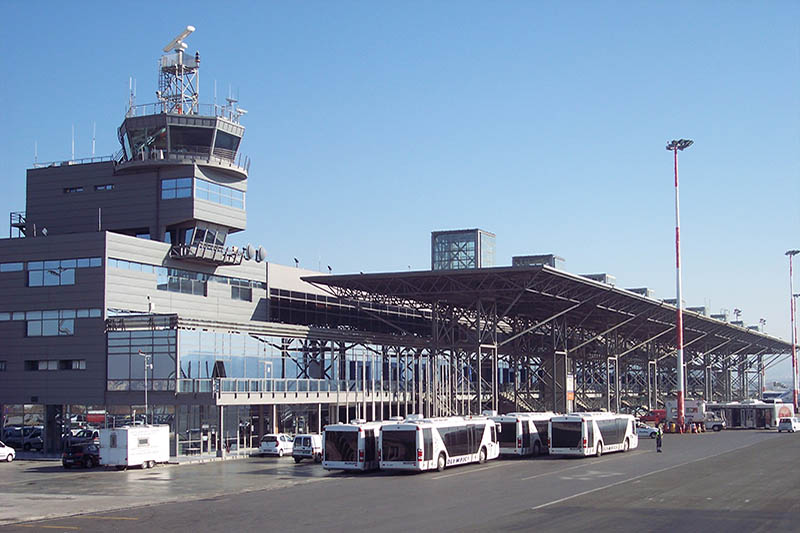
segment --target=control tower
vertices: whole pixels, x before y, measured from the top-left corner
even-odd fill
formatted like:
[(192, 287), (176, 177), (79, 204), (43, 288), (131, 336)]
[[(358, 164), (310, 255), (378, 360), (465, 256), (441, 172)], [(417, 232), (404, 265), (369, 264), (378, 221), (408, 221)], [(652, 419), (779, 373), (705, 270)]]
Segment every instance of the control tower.
[(18, 215), (15, 227), (27, 236), (45, 233), (51, 235), (97, 231), (109, 231), (169, 243), (170, 258), (216, 266), (241, 264), (243, 252), (226, 245), (227, 235), (246, 229), (246, 195), (249, 160), (238, 152), (244, 131), (239, 119), (247, 112), (238, 106), (235, 99), (227, 98), (224, 105), (200, 104), (199, 87), (200, 53), (187, 53), (186, 40), (195, 29), (188, 26), (166, 45), (158, 63), (158, 86), (153, 103), (136, 105), (132, 91), (126, 116), (116, 134), (122, 148), (113, 157), (39, 164), (28, 172), (26, 211)]

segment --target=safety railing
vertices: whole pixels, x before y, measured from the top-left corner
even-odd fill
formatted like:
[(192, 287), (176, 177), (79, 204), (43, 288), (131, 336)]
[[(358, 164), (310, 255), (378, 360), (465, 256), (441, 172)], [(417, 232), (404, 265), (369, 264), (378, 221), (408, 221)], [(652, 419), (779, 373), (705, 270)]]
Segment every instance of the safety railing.
[(201, 378), (197, 379), (178, 379), (177, 393), (306, 393), (329, 392), (386, 393), (411, 393), (413, 383), (402, 384), (376, 381), (344, 380), (299, 379), (285, 378), (250, 379), (245, 378)]

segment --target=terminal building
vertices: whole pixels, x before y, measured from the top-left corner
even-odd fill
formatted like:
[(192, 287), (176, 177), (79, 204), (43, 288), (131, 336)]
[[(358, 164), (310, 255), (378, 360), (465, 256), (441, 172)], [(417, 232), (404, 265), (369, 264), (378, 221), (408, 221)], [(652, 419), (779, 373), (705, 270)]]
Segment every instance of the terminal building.
[[(501, 410), (634, 410), (661, 406), (674, 387), (673, 351), (674, 307), (650, 296), (617, 288), (609, 275), (583, 277), (563, 271), (564, 259), (554, 255), (520, 255), (510, 267), (495, 267), (495, 235), (480, 229), (432, 232), (430, 271), (333, 276), (268, 262), (263, 247), (229, 245), (229, 235), (246, 230), (248, 159), (239, 152), (245, 111), (231, 98), (223, 106), (200, 104), (197, 84), (200, 56), (185, 53), (188, 29), (166, 47), (159, 63), (157, 103), (130, 106), (118, 130), (120, 152), (110, 157), (36, 165), (27, 172), (26, 210), (10, 214), (10, 238), (0, 240), (0, 324), (0, 422), (4, 427), (33, 426), (41, 433), (40, 441), (22, 442), (23, 446), (57, 453), (69, 428), (85, 425), (108, 426), (150, 421), (170, 425), (172, 454), (218, 453), (227, 448), (254, 448), (263, 434), (276, 431), (319, 431), (323, 425), (357, 418), (380, 419), (412, 413), (439, 415), (479, 413), (486, 408)], [(767, 358), (787, 353), (787, 342), (690, 312), (685, 322), (689, 394), (719, 400), (748, 398), (760, 392)]]

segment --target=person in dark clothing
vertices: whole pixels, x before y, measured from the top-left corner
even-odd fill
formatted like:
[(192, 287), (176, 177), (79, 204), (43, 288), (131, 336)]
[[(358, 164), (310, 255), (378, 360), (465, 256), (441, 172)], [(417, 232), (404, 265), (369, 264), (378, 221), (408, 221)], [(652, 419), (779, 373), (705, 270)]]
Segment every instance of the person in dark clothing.
[(661, 427), (659, 427), (658, 430), (656, 437), (656, 446), (657, 450), (655, 450), (659, 453), (662, 453), (662, 441), (663, 431)]

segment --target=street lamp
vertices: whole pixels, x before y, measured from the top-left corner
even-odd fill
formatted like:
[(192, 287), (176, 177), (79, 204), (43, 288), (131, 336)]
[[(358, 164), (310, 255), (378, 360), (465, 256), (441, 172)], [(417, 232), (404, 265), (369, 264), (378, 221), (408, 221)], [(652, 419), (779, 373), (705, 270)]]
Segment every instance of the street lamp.
[(800, 252), (800, 250), (792, 249), (784, 253), (789, 259), (790, 294), (790, 308), (791, 330), (792, 352), (792, 365), (793, 373), (792, 377), (793, 389), (793, 406), (796, 411), (798, 407), (798, 374), (796, 348), (797, 339), (795, 325), (795, 306), (793, 284), (793, 271), (792, 258)]
[(678, 425), (681, 432), (684, 425), (685, 419), (684, 391), (683, 346), (682, 290), (681, 279), (680, 246), (679, 188), (678, 173), (678, 160), (677, 153), (684, 150), (693, 144), (693, 140), (681, 139), (672, 141), (666, 145), (666, 149), (673, 152), (674, 158), (675, 207), (676, 230), (675, 234), (676, 252), (677, 324), (677, 397)]
[[(148, 389), (147, 374), (149, 369), (152, 370), (153, 366), (151, 361), (152, 355), (139, 350), (138, 354), (144, 358), (144, 371), (145, 385), (144, 389), (145, 407), (145, 424), (147, 424), (148, 412)], [(134, 422), (135, 425), (135, 419)]]

